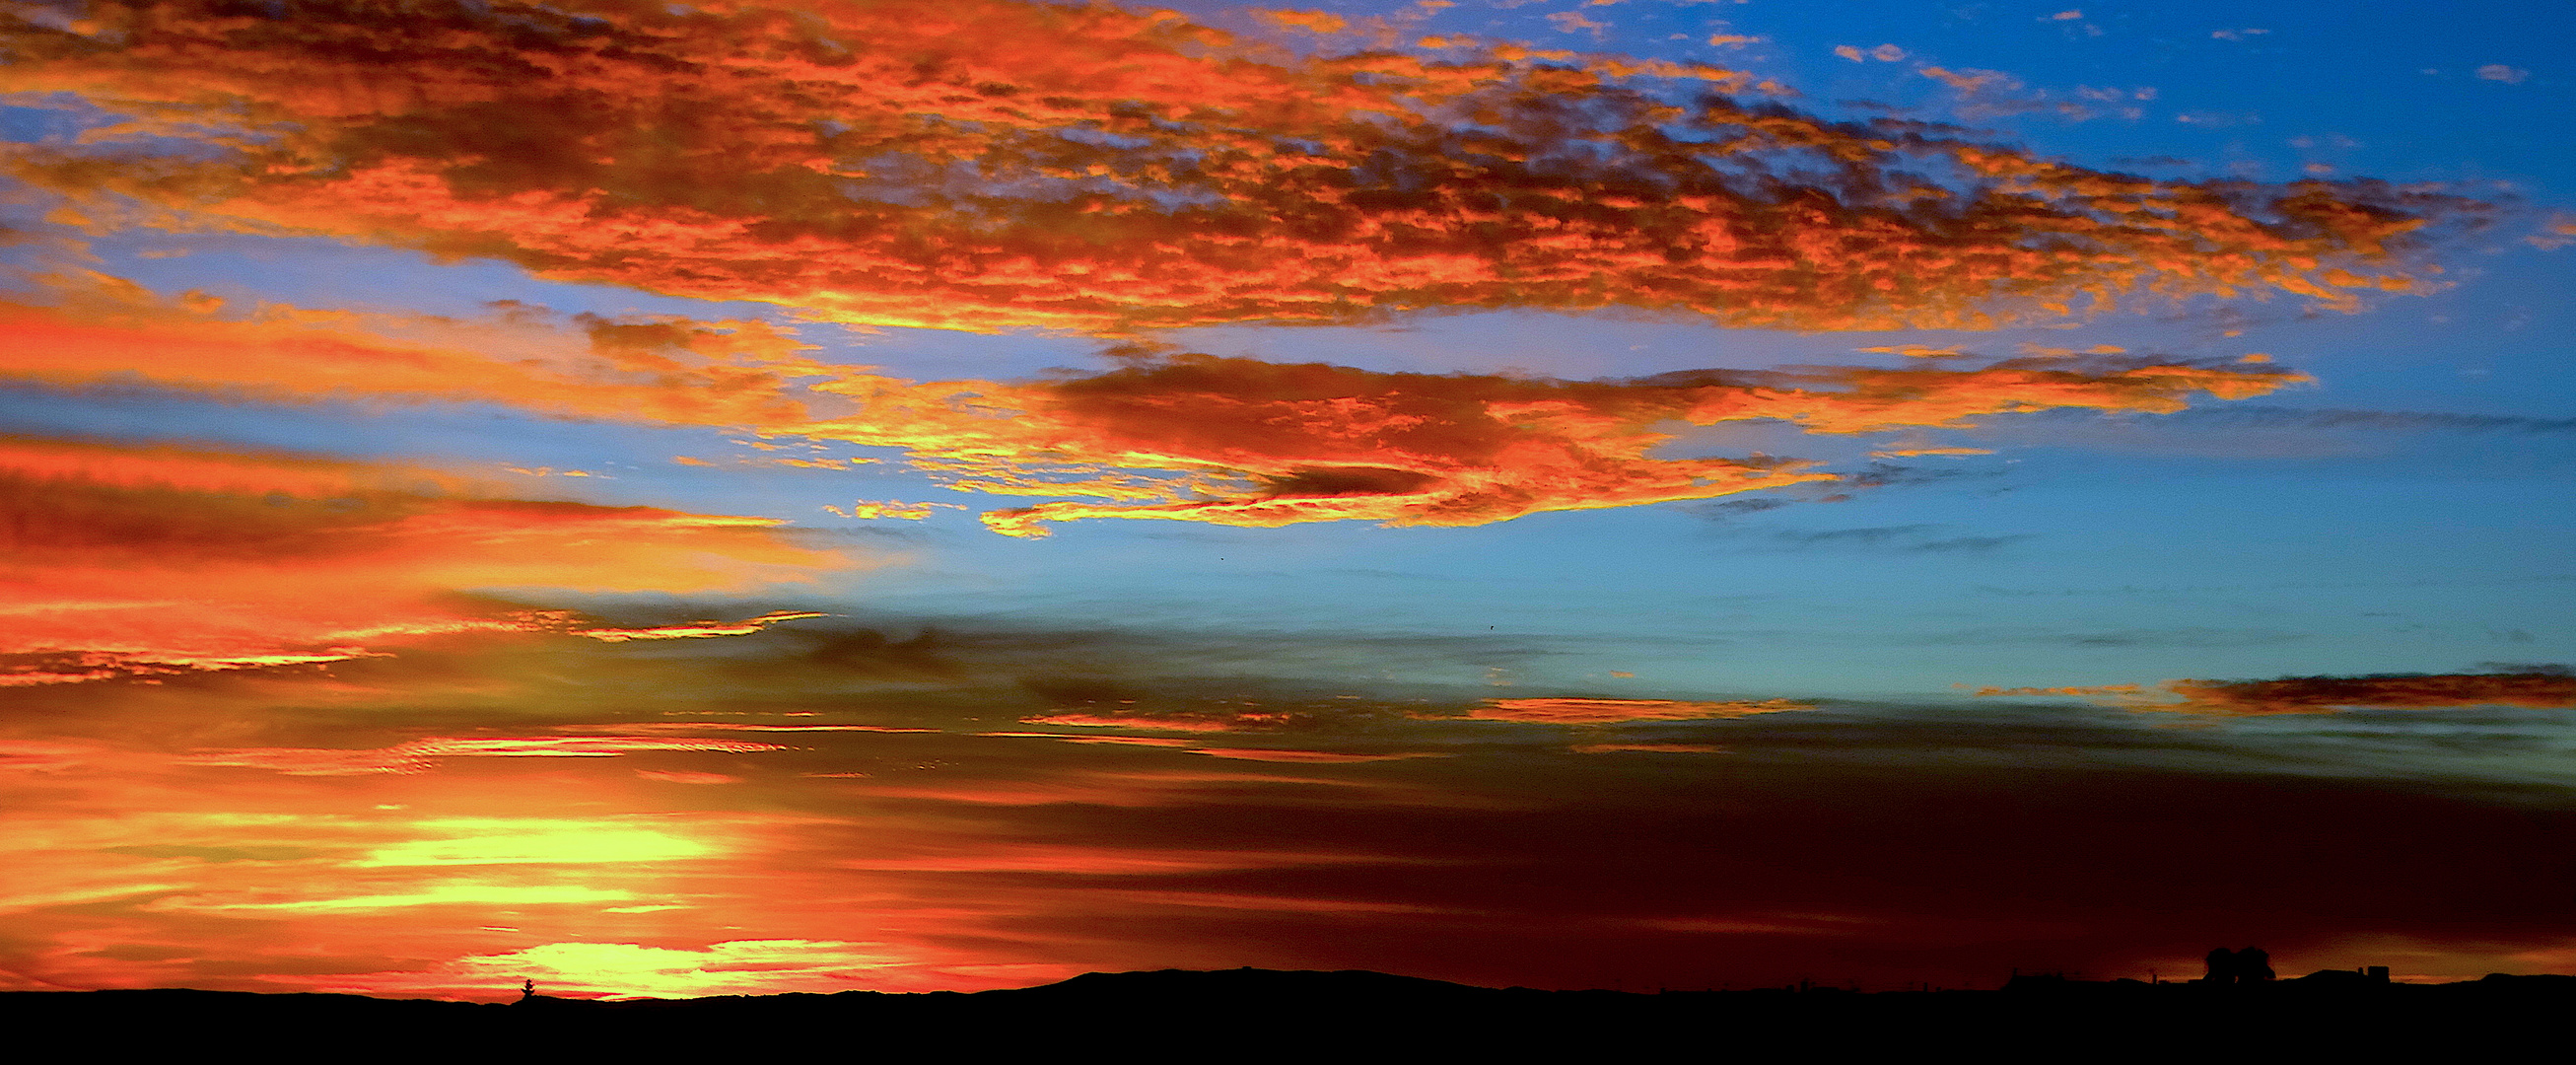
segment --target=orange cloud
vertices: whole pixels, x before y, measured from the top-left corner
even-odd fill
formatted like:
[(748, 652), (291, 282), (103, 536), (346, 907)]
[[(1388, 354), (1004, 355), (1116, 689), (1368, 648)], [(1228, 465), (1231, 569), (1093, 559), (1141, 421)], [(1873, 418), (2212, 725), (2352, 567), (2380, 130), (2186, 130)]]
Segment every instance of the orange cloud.
[[(793, 544), (773, 520), (477, 497), (436, 491), (462, 482), (421, 471), (275, 456), (0, 438), (0, 656), (0, 671), (18, 683), (61, 683), (132, 675), (327, 662), (366, 655), (375, 643), (451, 633), (562, 631), (571, 615), (466, 607), (452, 593), (479, 588), (543, 587), (672, 592), (740, 590), (855, 564), (848, 556)], [(754, 627), (784, 618), (773, 615), (742, 624)]]
[(2201, 364), (2134, 356), (2008, 360), (1977, 368), (1805, 367), (1782, 371), (1690, 371), (1637, 380), (1578, 382), (1492, 375), (1383, 373), (1321, 364), (1286, 365), (1192, 354), (1154, 356), (1128, 349), (1126, 367), (1085, 377), (1034, 383), (849, 381), (814, 386), (852, 399), (860, 413), (789, 430), (810, 437), (906, 448), (914, 463), (962, 490), (1004, 494), (1092, 496), (1113, 502), (1054, 502), (984, 514), (986, 525), (1011, 536), (1045, 535), (1044, 522), (1096, 517), (1167, 519), (1262, 527), (1331, 520), (1374, 520), (1390, 525), (1478, 525), (1539, 512), (1698, 499), (1837, 478), (1796, 461), (1765, 456), (1685, 459), (1650, 457), (1674, 426), (1778, 419), (1818, 433), (1862, 433), (1908, 427), (1965, 427), (1985, 416), (2060, 408), (2171, 412), (2197, 394), (2243, 399), (2309, 378), (2254, 363)]
[(1317, 34), (1334, 34), (1343, 32), (1350, 24), (1342, 17), (1318, 10), (1274, 10), (1254, 9), (1251, 13), (1262, 21), (1281, 28), (1299, 30)]
[(1816, 709), (1815, 705), (1782, 699), (1758, 701), (1711, 702), (1652, 700), (1577, 698), (1493, 699), (1467, 713), (1469, 719), (1568, 725), (1596, 725), (1646, 721), (1666, 721), (1740, 718), (1762, 714)]
[(1431, 758), (1455, 757), (1454, 754), (1439, 752), (1355, 753), (1292, 749), (1256, 748), (1192, 748), (1189, 753), (1239, 760), (1290, 763), (1350, 763)]
[(434, 759), (449, 757), (613, 757), (636, 751), (713, 751), (740, 753), (786, 750), (783, 745), (743, 741), (681, 740), (626, 736), (576, 736), (572, 737), (431, 737), (381, 749), (355, 750), (287, 748), (253, 748), (212, 751), (178, 757), (182, 764), (260, 768), (297, 776), (326, 776), (423, 772), (432, 767)]
[(2093, 171), (1897, 124), (1852, 124), (1709, 93), (1752, 80), (1721, 68), (1495, 47), (1299, 57), (1162, 13), (1008, 0), (904, 0), (706, 8), (607, 0), (385, 8), (365, 0), (315, 0), (290, 19), (244, 20), (219, 0), (92, 0), (63, 21), (13, 21), (0, 91), (68, 94), (134, 121), (86, 144), (10, 145), (0, 168), (64, 197), (91, 227), (133, 225), (310, 234), (510, 261), (547, 277), (715, 299), (763, 299), (840, 321), (995, 330), (1030, 326), (1094, 331), (1255, 320), (1340, 321), (1435, 307), (1628, 308), (1706, 315), (1730, 325), (1811, 329), (1967, 328), (2182, 296), (2285, 292), (2343, 304), (2353, 293), (2414, 288), (2399, 242), (2450, 204), (2364, 182), (2180, 182)]
[(2543, 709), (2576, 709), (2576, 676), (2560, 669), (2479, 674), (2395, 674), (2289, 677), (2258, 681), (2175, 680), (2163, 686), (2186, 700), (2178, 705), (2138, 705), (2142, 709), (2223, 716), (2336, 713), (2348, 709), (2426, 709), (2479, 706), (2510, 706)]
[(930, 517), (939, 509), (968, 509), (958, 504), (936, 503), (913, 503), (897, 501), (874, 501), (860, 500), (845, 508), (826, 506), (825, 510), (840, 516), (857, 519), (873, 519), (924, 520)]
[(1062, 713), (1022, 718), (1023, 723), (1081, 727), (1134, 728), (1162, 731), (1202, 732), (1229, 731), (1236, 727), (1232, 721), (1200, 718), (1078, 713)]
[(801, 379), (850, 374), (800, 357), (808, 347), (757, 321), (696, 322), (672, 318), (612, 319), (584, 315), (565, 323), (534, 307), (508, 307), (480, 320), (360, 313), (265, 305), (237, 312), (200, 293), (166, 300), (120, 278), (84, 272), (37, 277), (38, 292), (0, 303), (0, 329), (14, 341), (0, 352), (0, 376), (66, 388), (126, 380), (268, 400), (386, 399), (492, 402), (552, 415), (750, 427), (795, 423), (817, 417)]
[(90, 745), (40, 741), (0, 740), (0, 771), (53, 772), (77, 767), (105, 751)]
[(683, 771), (636, 770), (636, 775), (641, 778), (668, 783), (699, 785), (742, 783), (742, 778), (725, 774)]

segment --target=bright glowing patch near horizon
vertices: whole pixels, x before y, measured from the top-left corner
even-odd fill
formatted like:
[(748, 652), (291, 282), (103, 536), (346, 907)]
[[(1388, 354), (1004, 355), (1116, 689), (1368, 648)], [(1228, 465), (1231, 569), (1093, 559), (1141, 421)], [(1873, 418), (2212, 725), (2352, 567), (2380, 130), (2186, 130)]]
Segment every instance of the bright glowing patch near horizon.
[(827, 992), (873, 982), (879, 970), (903, 961), (863, 943), (799, 940), (720, 941), (699, 949), (679, 949), (622, 943), (553, 942), (501, 954), (467, 956), (452, 964), (453, 977), (460, 983), (506, 983), (515, 978), (540, 981), (551, 992), (584, 996), (649, 997), (692, 997), (729, 994), (773, 994), (792, 991)]
[(375, 848), (353, 865), (390, 866), (532, 863), (557, 864), (662, 862), (707, 857), (718, 853), (716, 846), (664, 829), (629, 822), (546, 819), (459, 818), (418, 821), (411, 827), (432, 837)]

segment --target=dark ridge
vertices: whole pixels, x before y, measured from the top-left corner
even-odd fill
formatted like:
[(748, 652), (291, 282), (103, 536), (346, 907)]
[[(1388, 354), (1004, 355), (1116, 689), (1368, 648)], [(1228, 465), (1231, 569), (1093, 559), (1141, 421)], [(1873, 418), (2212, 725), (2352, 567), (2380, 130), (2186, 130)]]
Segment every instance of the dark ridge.
[(2049, 1049), (2076, 1061), (2155, 1048), (2230, 1060), (2255, 1047), (2267, 1053), (2427, 1044), (2468, 1060), (2514, 1060), (2507, 1048), (2558, 1031), (2576, 1006), (2576, 976), (2504, 976), (2438, 986), (2387, 982), (2384, 975), (2333, 970), (2241, 987), (2018, 975), (1999, 990), (1861, 993), (1824, 986), (1646, 993), (1485, 988), (1365, 971), (1096, 972), (1042, 987), (977, 992), (794, 994), (610, 1001), (531, 996), (510, 1004), (170, 989), (0, 993), (0, 1020), (21, 1034), (78, 1039), (100, 1058), (151, 1046), (200, 1052), (235, 1048), (288, 1058), (519, 1054), (632, 1054), (648, 1061), (709, 1052), (771, 1060), (814, 1054), (846, 1059), (900, 1053), (961, 1059), (1085, 1049), (1126, 1054), (1267, 1060), (1334, 1052), (1363, 1058), (1483, 1056), (1620, 1062), (1680, 1048), (1696, 1060), (1750, 1052), (1811, 1054), (1825, 1060), (1936, 1048)]

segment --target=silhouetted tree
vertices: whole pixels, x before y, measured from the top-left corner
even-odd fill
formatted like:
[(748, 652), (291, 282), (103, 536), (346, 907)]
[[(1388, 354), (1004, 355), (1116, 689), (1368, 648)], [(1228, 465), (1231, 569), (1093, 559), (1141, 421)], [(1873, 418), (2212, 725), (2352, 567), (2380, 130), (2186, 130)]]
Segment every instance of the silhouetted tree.
[(2268, 953), (2257, 947), (2250, 946), (2235, 952), (2235, 962), (2238, 973), (2237, 982), (2245, 984), (2268, 982), (2275, 979), (2276, 974), (2268, 963)]

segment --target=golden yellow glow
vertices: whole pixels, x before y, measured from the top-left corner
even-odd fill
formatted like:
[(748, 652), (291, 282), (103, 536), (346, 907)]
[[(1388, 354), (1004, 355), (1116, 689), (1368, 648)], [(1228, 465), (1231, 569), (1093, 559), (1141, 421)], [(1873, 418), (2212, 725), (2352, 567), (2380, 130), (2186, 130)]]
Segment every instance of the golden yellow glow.
[(602, 819), (494, 818), (449, 818), (417, 822), (413, 827), (431, 837), (380, 846), (350, 864), (361, 867), (490, 864), (572, 864), (662, 862), (712, 857), (721, 853), (720, 848), (672, 829), (630, 820)]
[(623, 901), (636, 897), (627, 891), (566, 885), (536, 885), (505, 883), (481, 884), (440, 884), (405, 893), (266, 902), (193, 902), (177, 908), (198, 910), (287, 913), (300, 912), (310, 913), (377, 910), (450, 905), (501, 907), (583, 904)]
[(672, 626), (626, 629), (599, 628), (574, 630), (573, 634), (607, 642), (622, 642), (636, 640), (657, 640), (749, 635), (779, 622), (829, 616), (825, 613), (812, 611), (777, 611), (735, 623), (704, 621)]
[(694, 950), (621, 943), (554, 942), (499, 954), (468, 956), (453, 964), (457, 976), (499, 986), (521, 978), (534, 979), (552, 991), (640, 997), (687, 997), (732, 994), (773, 994), (788, 991), (831, 992), (879, 982), (877, 970), (909, 960), (876, 944), (789, 939), (724, 941)]

